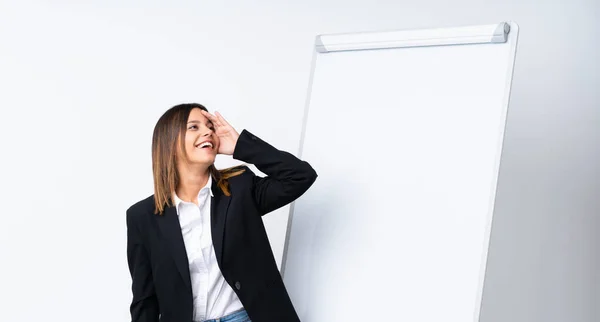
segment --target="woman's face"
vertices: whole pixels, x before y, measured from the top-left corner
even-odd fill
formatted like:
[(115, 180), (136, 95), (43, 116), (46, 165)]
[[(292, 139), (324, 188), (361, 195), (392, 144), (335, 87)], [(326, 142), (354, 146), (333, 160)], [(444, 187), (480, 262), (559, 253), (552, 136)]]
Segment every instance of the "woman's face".
[(185, 138), (185, 148), (191, 164), (201, 164), (210, 166), (214, 163), (217, 153), (219, 145), (219, 139), (214, 133), (213, 123), (204, 116), (199, 108), (194, 108), (190, 113), (187, 123)]

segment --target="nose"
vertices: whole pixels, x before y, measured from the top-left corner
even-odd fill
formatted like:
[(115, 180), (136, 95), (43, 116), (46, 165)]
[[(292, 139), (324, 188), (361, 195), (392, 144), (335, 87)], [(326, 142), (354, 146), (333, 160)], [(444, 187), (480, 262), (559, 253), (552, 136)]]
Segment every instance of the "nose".
[(204, 132), (203, 130), (202, 136), (207, 137), (205, 136), (209, 136), (211, 135), (213, 131), (208, 127), (204, 127)]

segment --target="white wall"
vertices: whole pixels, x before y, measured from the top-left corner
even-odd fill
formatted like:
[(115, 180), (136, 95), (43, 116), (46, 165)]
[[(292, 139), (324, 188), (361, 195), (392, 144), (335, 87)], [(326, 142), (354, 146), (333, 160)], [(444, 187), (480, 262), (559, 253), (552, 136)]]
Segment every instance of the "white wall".
[[(16, 1), (0, 1), (0, 136), (3, 148), (0, 171), (3, 208), (0, 229), (0, 311), (5, 321), (127, 321), (131, 293), (125, 255), (125, 209), (134, 202), (151, 194), (150, 136), (156, 120), (167, 108), (178, 103), (196, 101), (222, 112), (239, 131), (245, 127), (281, 149), (297, 152), (314, 36), (320, 33), (362, 31), (494, 23), (505, 20), (517, 21), (521, 29), (497, 203), (482, 316), (484, 322), (599, 321), (600, 266), (598, 228), (600, 224), (599, 172), (600, 72), (597, 34), (600, 3), (594, 0), (538, 2), (534, 0), (488, 0), (354, 1), (314, 0), (293, 2), (123, 1)], [(281, 258), (288, 207), (265, 218), (276, 257)], [(221, 157), (218, 165), (227, 166), (235, 161)]]

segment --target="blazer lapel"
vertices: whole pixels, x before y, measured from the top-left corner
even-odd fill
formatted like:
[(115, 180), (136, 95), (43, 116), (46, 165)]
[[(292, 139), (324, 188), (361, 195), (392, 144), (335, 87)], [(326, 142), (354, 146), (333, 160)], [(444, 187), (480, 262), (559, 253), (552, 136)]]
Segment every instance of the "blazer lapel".
[(231, 198), (223, 194), (221, 190), (213, 180), (212, 188), (213, 194), (211, 202), (211, 231), (214, 249), (219, 265), (222, 265), (223, 251), (224, 247), (223, 247), (225, 235), (225, 228), (227, 212)]
[(163, 216), (156, 215), (157, 221), (164, 237), (177, 268), (187, 286), (191, 288), (191, 280), (189, 270), (189, 265), (182, 234), (179, 220), (175, 206), (166, 206)]

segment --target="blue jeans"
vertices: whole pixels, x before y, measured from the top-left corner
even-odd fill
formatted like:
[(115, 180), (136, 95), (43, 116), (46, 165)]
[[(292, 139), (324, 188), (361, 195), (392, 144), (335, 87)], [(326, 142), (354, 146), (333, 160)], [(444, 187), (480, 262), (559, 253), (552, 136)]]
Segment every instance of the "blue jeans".
[(211, 319), (203, 322), (251, 322), (251, 321), (246, 311), (242, 309), (242, 310), (233, 313), (223, 317), (215, 319)]

